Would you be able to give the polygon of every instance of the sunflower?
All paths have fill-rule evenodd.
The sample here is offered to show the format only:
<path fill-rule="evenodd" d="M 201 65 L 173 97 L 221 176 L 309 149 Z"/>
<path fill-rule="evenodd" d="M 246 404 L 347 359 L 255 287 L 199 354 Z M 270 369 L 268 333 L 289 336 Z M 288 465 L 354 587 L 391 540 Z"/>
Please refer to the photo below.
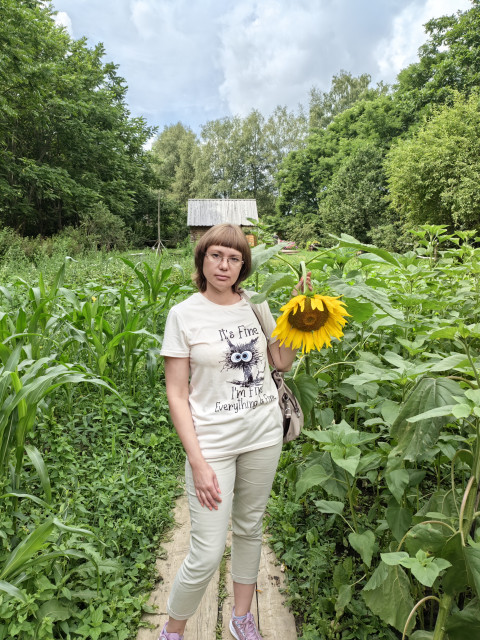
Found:
<path fill-rule="evenodd" d="M 271 337 L 277 337 L 282 345 L 295 349 L 302 348 L 302 352 L 308 352 L 314 349 L 320 350 L 324 345 L 330 348 L 332 336 L 339 339 L 344 335 L 342 329 L 347 321 L 344 316 L 349 316 L 345 308 L 345 303 L 337 297 L 332 297 L 315 294 L 311 296 L 301 295 L 296 296 L 281 308 L 282 314 L 277 320 L 277 325 Z"/>

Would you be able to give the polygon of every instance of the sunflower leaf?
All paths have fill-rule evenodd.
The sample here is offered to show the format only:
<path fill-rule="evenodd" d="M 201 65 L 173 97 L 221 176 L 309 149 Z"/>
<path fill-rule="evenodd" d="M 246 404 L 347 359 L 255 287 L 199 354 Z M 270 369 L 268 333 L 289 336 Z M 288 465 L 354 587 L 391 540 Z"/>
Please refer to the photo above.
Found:
<path fill-rule="evenodd" d="M 319 486 L 328 494 L 343 499 L 347 494 L 346 485 L 342 471 L 332 463 L 330 455 L 326 453 L 320 458 L 320 462 L 307 468 L 296 483 L 296 499 L 300 498 L 305 492 L 315 486 Z"/>
<path fill-rule="evenodd" d="M 352 318 L 350 319 L 358 323 L 362 323 L 369 319 L 374 313 L 374 308 L 370 302 L 360 302 L 353 298 L 342 298 L 342 299 L 346 306 L 346 309 Z"/>
<path fill-rule="evenodd" d="M 261 292 L 254 295 L 251 298 L 252 303 L 259 304 L 265 301 L 272 292 L 283 287 L 293 288 L 295 286 L 297 279 L 291 274 L 279 272 L 281 273 L 275 273 L 268 276 L 263 284 Z"/>
<path fill-rule="evenodd" d="M 371 566 L 372 557 L 375 545 L 375 535 L 371 530 L 367 530 L 361 534 L 354 532 L 350 533 L 348 537 L 349 543 L 353 548 L 361 557 L 363 562 L 369 567 Z"/>
<path fill-rule="evenodd" d="M 333 276 L 329 278 L 329 283 L 337 294 L 350 298 L 360 298 L 368 301 L 374 304 L 392 317 L 401 321 L 404 317 L 401 311 L 392 307 L 389 297 L 385 292 L 374 289 L 364 283 L 360 282 L 350 285 L 344 279 Z"/>
<path fill-rule="evenodd" d="M 410 593 L 410 582 L 405 572 L 401 566 L 391 566 L 382 561 L 375 570 L 370 579 L 364 588 L 362 594 L 368 607 L 384 621 L 393 626 L 402 633 L 406 622 L 415 604 Z M 415 616 L 411 618 L 408 629 L 409 632 L 415 624 Z"/>
<path fill-rule="evenodd" d="M 265 244 L 262 244 L 255 247 L 251 250 L 252 264 L 251 273 L 254 273 L 261 265 L 265 263 L 271 258 L 281 251 L 287 243 L 284 242 L 267 248 Z"/>
<path fill-rule="evenodd" d="M 328 234 L 337 240 L 341 247 L 346 247 L 355 249 L 358 251 L 364 251 L 370 254 L 373 254 L 379 257 L 386 262 L 397 267 L 401 266 L 398 260 L 391 253 L 384 249 L 379 248 L 374 245 L 361 243 L 351 236 L 347 234 L 343 234 L 339 237 L 332 234 Z M 361 259 L 361 255 L 357 257 Z"/>
<path fill-rule="evenodd" d="M 463 609 L 450 614 L 446 623 L 446 630 L 448 633 L 448 638 L 451 640 L 463 640 L 466 638 L 471 638 L 480 637 L 480 620 L 478 614 L 478 601 L 471 601 Z"/>
<path fill-rule="evenodd" d="M 442 378 L 422 378 L 407 397 L 400 411 L 391 428 L 391 436 L 398 441 L 396 452 L 403 459 L 414 461 L 421 457 L 427 449 L 435 444 L 442 428 L 449 420 L 451 409 L 446 406 L 456 404 L 454 396 L 462 396 L 462 389 L 456 381 Z M 421 416 L 416 423 L 411 419 Z"/>
<path fill-rule="evenodd" d="M 345 507 L 345 505 L 343 502 L 323 500 L 316 500 L 315 504 L 317 508 L 320 513 L 342 515 Z"/>
<path fill-rule="evenodd" d="M 317 398 L 319 389 L 317 381 L 311 376 L 304 373 L 300 373 L 294 378 L 286 378 L 285 381 L 293 392 L 299 403 L 305 416 L 309 413 L 314 405 Z"/>

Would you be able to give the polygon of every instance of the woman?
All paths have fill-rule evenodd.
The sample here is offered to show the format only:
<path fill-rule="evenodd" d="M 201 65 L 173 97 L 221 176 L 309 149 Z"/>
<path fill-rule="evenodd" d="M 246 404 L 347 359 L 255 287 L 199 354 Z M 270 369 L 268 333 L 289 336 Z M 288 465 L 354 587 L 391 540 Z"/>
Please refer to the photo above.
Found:
<path fill-rule="evenodd" d="M 262 521 L 282 446 L 282 419 L 276 389 L 269 372 L 266 337 L 249 303 L 242 298 L 240 284 L 250 274 L 251 258 L 249 245 L 241 228 L 230 223 L 213 226 L 202 238 L 195 249 L 195 280 L 199 291 L 169 310 L 162 349 L 164 358 L 167 394 L 172 420 L 186 452 L 185 473 L 191 520 L 190 550 L 176 576 L 168 601 L 169 618 L 158 640 L 182 640 L 187 620 L 194 614 L 206 589 L 222 558 L 230 515 L 232 519 L 232 570 L 234 601 L 230 630 L 236 640 L 261 640 L 250 609 L 257 578 L 262 539 Z M 291 367 L 297 351 L 281 346 L 270 338 L 270 352 L 276 367 L 283 372 Z M 266 302 L 256 307 L 269 336 L 276 325 Z"/>

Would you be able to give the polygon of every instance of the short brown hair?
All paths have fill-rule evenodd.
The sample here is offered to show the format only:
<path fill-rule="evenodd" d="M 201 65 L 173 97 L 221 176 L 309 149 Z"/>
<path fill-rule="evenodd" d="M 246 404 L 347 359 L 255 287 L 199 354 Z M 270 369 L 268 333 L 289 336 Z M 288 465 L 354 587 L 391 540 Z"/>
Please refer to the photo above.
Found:
<path fill-rule="evenodd" d="M 237 280 L 232 288 L 236 293 L 240 289 L 239 284 L 249 276 L 251 269 L 251 253 L 249 245 L 245 235 L 240 226 L 228 223 L 223 223 L 211 227 L 202 237 L 199 241 L 195 249 L 194 261 L 196 270 L 193 276 L 193 280 L 201 292 L 206 291 L 207 286 L 207 282 L 203 272 L 203 264 L 206 253 L 209 247 L 213 245 L 228 247 L 239 251 L 242 255 L 243 263 Z"/>

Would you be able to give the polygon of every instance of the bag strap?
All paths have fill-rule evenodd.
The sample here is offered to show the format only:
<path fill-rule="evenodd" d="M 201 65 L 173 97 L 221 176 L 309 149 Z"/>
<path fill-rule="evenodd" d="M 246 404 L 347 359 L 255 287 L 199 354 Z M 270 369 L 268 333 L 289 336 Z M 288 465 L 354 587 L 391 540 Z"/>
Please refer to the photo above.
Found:
<path fill-rule="evenodd" d="M 240 294 L 243 299 L 248 303 L 256 317 L 266 338 L 267 346 L 267 350 L 272 362 L 274 369 L 278 371 L 277 367 L 274 360 L 272 351 L 271 351 L 269 343 L 269 337 L 266 332 L 261 318 L 255 306 L 243 289 Z"/>

